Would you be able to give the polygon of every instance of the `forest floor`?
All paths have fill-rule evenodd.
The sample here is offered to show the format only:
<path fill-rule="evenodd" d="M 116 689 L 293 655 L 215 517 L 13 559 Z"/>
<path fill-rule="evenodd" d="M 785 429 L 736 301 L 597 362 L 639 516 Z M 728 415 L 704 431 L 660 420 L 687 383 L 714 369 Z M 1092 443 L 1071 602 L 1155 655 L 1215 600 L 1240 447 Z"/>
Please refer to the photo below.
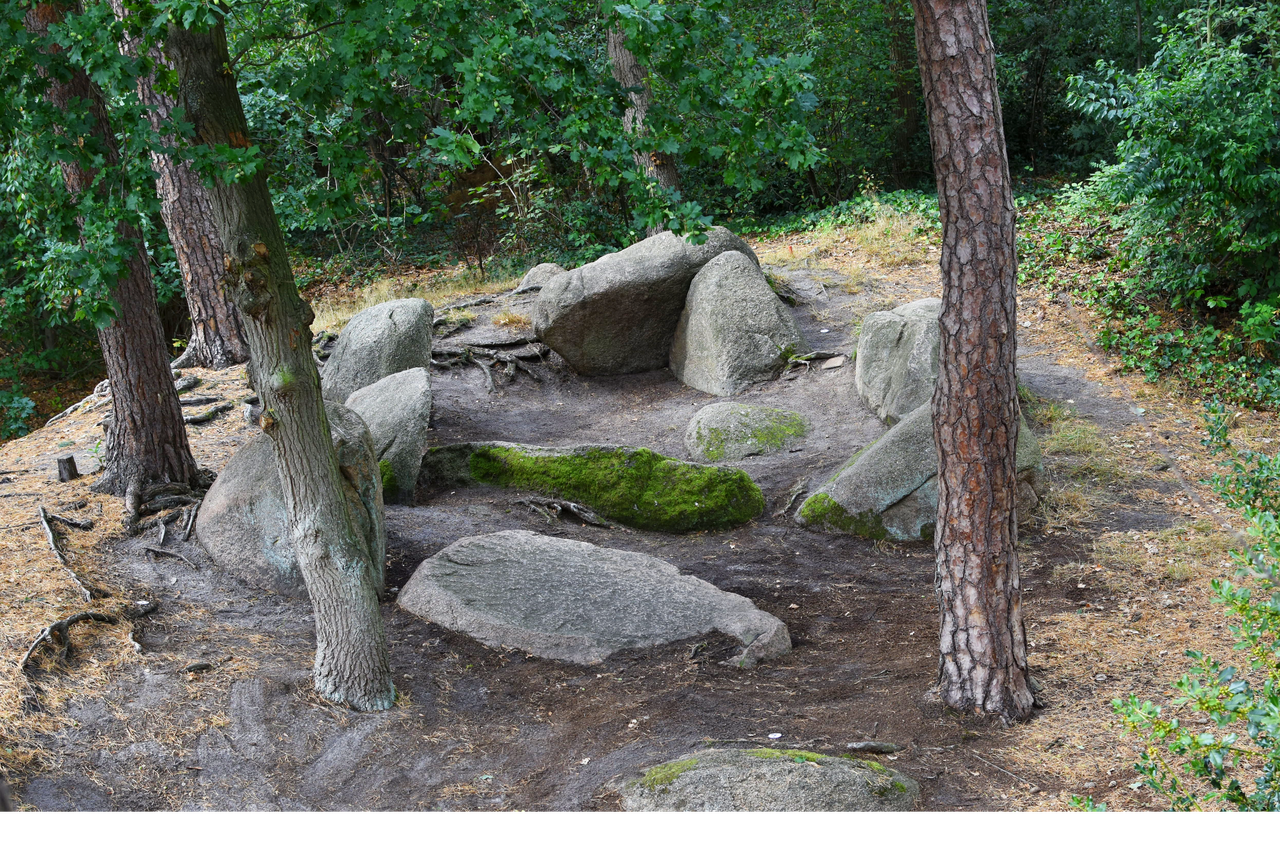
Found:
<path fill-rule="evenodd" d="M 1191 647 L 1230 659 L 1231 638 L 1207 584 L 1232 573 L 1228 554 L 1240 522 L 1200 483 L 1215 467 L 1201 447 L 1201 403 L 1177 391 L 1117 374 L 1093 344 L 1091 315 L 1064 295 L 1029 289 L 1020 295 L 1019 368 L 1052 487 L 1036 519 L 1022 522 L 1020 552 L 1030 662 L 1043 706 L 1031 721 L 1006 727 L 944 712 L 927 694 L 936 679 L 938 622 L 931 546 L 887 544 L 809 532 L 791 520 L 797 483 L 809 493 L 884 429 L 853 392 L 853 367 L 799 369 L 744 393 L 739 400 L 797 409 L 815 424 L 803 451 L 743 462 L 769 500 L 764 516 L 735 530 L 681 536 L 583 527 L 542 517 L 517 503 L 525 494 L 489 487 L 419 493 L 413 505 L 388 506 L 388 587 L 401 586 L 418 563 L 459 537 L 514 527 L 648 553 L 753 601 L 789 624 L 794 652 L 746 671 L 720 664 L 736 643 L 718 635 L 613 656 L 598 666 L 567 665 L 488 648 L 399 610 L 390 592 L 383 606 L 400 700 L 388 713 L 360 714 L 329 704 L 312 692 L 309 671 L 314 642 L 309 606 L 254 589 L 214 565 L 196 542 L 171 531 L 157 554 L 157 531 L 126 539 L 120 500 L 89 492 L 90 477 L 58 484 L 55 458 L 72 452 L 88 471 L 104 407 L 70 416 L 0 448 L 0 763 L 24 808 L 40 810 L 292 809 L 613 810 L 619 786 L 645 768 L 707 745 L 766 745 L 844 755 L 850 742 L 874 739 L 902 747 L 876 759 L 920 781 L 924 810 L 1064 810 L 1078 794 L 1117 809 L 1163 809 L 1132 769 L 1140 748 L 1117 724 L 1109 702 L 1132 693 L 1164 703 Z M 539 384 L 523 374 L 490 394 L 478 367 L 433 373 L 436 443 L 489 439 L 554 445 L 587 442 L 638 444 L 680 458 L 687 419 L 713 398 L 683 386 L 666 370 L 616 378 L 581 378 L 549 362 Z M 812 347 L 848 353 L 865 314 L 941 291 L 928 247 L 888 253 L 852 234 L 834 230 L 755 243 L 763 263 L 810 299 L 794 311 Z M 131 621 L 76 624 L 65 663 L 41 652 L 24 674 L 17 666 L 41 629 L 83 608 L 118 616 L 141 612 L 145 603 L 159 608 Z M 217 471 L 255 430 L 234 411 L 189 432 L 197 461 Z M 532 296 L 478 306 L 457 341 L 498 340 L 532 311 Z M 248 394 L 243 369 L 187 372 L 202 380 L 195 393 L 236 403 Z M 71 565 L 62 567 L 47 546 L 37 509 L 94 522 L 89 532 L 54 523 Z M 1248 445 L 1275 435 L 1273 414 L 1239 413 L 1233 438 Z M 389 297 L 416 289 L 409 277 L 383 286 Z"/>

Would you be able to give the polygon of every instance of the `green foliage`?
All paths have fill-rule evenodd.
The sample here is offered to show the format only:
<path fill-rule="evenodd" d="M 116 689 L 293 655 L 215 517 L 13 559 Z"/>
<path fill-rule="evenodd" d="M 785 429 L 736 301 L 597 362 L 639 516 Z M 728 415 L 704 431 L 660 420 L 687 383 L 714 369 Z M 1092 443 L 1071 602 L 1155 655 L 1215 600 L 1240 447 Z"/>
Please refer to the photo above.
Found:
<path fill-rule="evenodd" d="M 22 395 L 20 391 L 16 388 L 9 390 L 0 390 L 0 440 L 5 440 L 24 435 L 28 432 L 27 420 L 34 414 L 35 406 L 32 400 Z"/>
<path fill-rule="evenodd" d="M 1201 314 L 1226 309 L 1238 313 L 1238 329 L 1228 333 L 1208 326 L 1188 339 L 1151 330 L 1151 345 L 1174 357 L 1179 348 L 1220 348 L 1219 336 L 1236 335 L 1247 343 L 1271 345 L 1280 333 L 1280 171 L 1275 167 L 1280 154 L 1280 10 L 1273 4 L 1221 8 L 1221 4 L 1201 4 L 1160 29 L 1159 50 L 1151 64 L 1136 73 L 1123 72 L 1112 62 L 1100 61 L 1096 79 L 1073 78 L 1071 102 L 1090 118 L 1116 122 L 1126 132 L 1116 151 L 1118 162 L 1101 172 L 1093 187 L 1106 201 L 1129 206 L 1122 216 L 1126 237 L 1120 248 L 1137 273 L 1121 288 L 1135 304 L 1161 299 L 1171 308 Z"/>
<path fill-rule="evenodd" d="M 1136 768 L 1155 792 L 1168 797 L 1174 810 L 1196 810 L 1212 800 L 1242 811 L 1280 811 L 1280 589 L 1276 586 L 1280 559 L 1280 508 L 1274 482 L 1280 456 L 1244 455 L 1232 448 L 1220 406 L 1209 410 L 1210 449 L 1230 453 L 1230 475 L 1215 480 L 1215 487 L 1226 502 L 1242 509 L 1249 524 L 1247 535 L 1253 548 L 1234 555 L 1239 571 L 1251 587 L 1227 581 L 1213 581 L 1214 601 L 1224 604 L 1236 643 L 1248 666 L 1229 665 L 1199 651 L 1186 651 L 1193 665 L 1174 685 L 1181 695 L 1172 703 L 1211 721 L 1214 727 L 1202 730 L 1187 724 L 1179 716 L 1166 716 L 1162 708 L 1133 696 L 1112 703 L 1125 726 L 1143 738 L 1144 749 Z M 1252 782 L 1239 780 L 1244 766 L 1251 768 Z"/>

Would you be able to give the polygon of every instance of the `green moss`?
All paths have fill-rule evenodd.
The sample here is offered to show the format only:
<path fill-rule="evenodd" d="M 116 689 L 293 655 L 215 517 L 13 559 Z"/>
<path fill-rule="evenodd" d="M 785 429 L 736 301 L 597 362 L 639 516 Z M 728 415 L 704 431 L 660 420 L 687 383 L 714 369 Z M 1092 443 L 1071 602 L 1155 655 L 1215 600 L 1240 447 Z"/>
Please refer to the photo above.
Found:
<path fill-rule="evenodd" d="M 868 510 L 852 516 L 826 493 L 818 493 L 808 499 L 800 508 L 799 515 L 804 525 L 809 527 L 852 534 L 875 540 L 881 540 L 887 537 L 888 532 L 880 516 Z"/>
<path fill-rule="evenodd" d="M 642 786 L 652 791 L 670 784 L 682 774 L 696 767 L 699 759 L 693 758 L 683 760 L 675 761 L 653 767 L 647 770 L 641 780 Z"/>
<path fill-rule="evenodd" d="M 907 789 L 906 785 L 902 782 L 895 779 L 892 781 L 891 786 L 894 790 L 905 793 Z"/>
<path fill-rule="evenodd" d="M 380 460 L 378 464 L 383 490 L 384 497 L 389 496 L 395 496 L 398 492 L 398 482 L 390 462 L 386 460 Z"/>
<path fill-rule="evenodd" d="M 470 476 L 478 482 L 550 492 L 574 502 L 579 502 L 622 524 L 653 531 L 682 532 L 728 528 L 743 523 L 764 512 L 764 494 L 742 470 L 710 467 L 673 460 L 646 449 L 602 449 L 560 454 L 530 454 L 511 447 L 481 447 L 470 456 Z"/>
<path fill-rule="evenodd" d="M 889 775 L 889 770 L 878 762 L 865 760 L 861 762 L 868 768 L 877 773 L 884 775 Z"/>
<path fill-rule="evenodd" d="M 798 762 L 809 762 L 818 763 L 828 758 L 821 754 L 796 750 L 781 750 L 770 748 L 758 748 L 760 749 L 749 750 L 747 754 L 757 757 L 769 759 L 788 760 Z"/>
<path fill-rule="evenodd" d="M 739 430 L 700 426 L 697 432 L 696 441 L 707 461 L 716 462 L 724 459 L 729 444 L 747 445 L 756 454 L 765 454 L 783 449 L 794 439 L 806 436 L 810 427 L 805 419 L 797 413 L 775 408 L 754 407 L 740 411 L 743 421 Z"/>

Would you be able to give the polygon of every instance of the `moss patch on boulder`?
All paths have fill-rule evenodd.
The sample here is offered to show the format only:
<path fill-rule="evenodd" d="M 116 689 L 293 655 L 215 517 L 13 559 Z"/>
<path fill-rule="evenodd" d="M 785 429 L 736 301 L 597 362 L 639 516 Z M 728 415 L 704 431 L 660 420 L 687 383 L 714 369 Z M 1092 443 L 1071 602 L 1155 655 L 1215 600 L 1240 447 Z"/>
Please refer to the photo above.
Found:
<path fill-rule="evenodd" d="M 694 460 L 715 463 L 723 461 L 734 461 L 800 447 L 799 440 L 806 436 L 810 427 L 808 421 L 798 413 L 781 409 L 727 402 L 710 404 L 701 409 L 690 422 L 684 438 L 685 448 Z"/>
<path fill-rule="evenodd" d="M 765 500 L 760 488 L 741 470 L 701 465 L 668 458 L 645 448 L 589 446 L 562 449 L 495 443 L 447 447 L 429 450 L 422 469 L 438 480 L 437 485 L 474 482 L 545 492 L 590 507 L 602 515 L 622 524 L 649 531 L 682 532 L 725 529 L 744 523 L 764 512 Z"/>
<path fill-rule="evenodd" d="M 690 770 L 697 766 L 698 762 L 697 758 L 689 758 L 658 765 L 646 770 L 640 784 L 651 791 L 670 784 L 676 780 L 681 774 Z"/>
<path fill-rule="evenodd" d="M 875 540 L 882 540 L 889 535 L 880 515 L 870 511 L 865 511 L 855 515 L 850 514 L 826 493 L 817 493 L 805 501 L 797 514 L 805 526 L 818 529 L 856 535 Z"/>

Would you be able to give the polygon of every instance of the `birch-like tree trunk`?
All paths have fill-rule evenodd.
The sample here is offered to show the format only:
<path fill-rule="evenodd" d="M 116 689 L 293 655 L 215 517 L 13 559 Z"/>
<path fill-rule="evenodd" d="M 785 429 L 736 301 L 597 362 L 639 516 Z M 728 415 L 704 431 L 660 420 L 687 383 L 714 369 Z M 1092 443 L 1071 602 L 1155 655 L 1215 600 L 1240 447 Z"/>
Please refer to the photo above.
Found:
<path fill-rule="evenodd" d="M 113 322 L 97 331 L 112 390 L 112 413 L 106 424 L 105 469 L 94 488 L 108 493 L 135 497 L 145 485 L 160 482 L 196 484 L 198 471 L 189 446 L 177 393 L 174 387 L 154 287 L 142 237 L 138 229 L 122 220 L 117 227 L 123 242 L 135 248 L 110 293 L 118 312 Z M 74 68 L 67 79 L 50 78 L 45 97 L 61 113 L 87 106 L 94 122 L 91 145 L 109 169 L 120 166 L 120 152 L 109 122 L 102 92 L 82 68 Z M 27 29 L 40 37 L 77 7 L 72 4 L 39 3 L 25 15 Z M 69 193 L 77 198 L 90 189 L 98 173 L 80 162 L 63 162 L 62 173 Z"/>
<path fill-rule="evenodd" d="M 1015 213 L 985 0 L 913 0 L 918 54 L 926 102 L 943 229 L 941 268 L 944 292 L 941 319 L 940 372 L 933 400 L 934 434 L 939 457 L 939 503 L 935 543 L 941 618 L 940 647 L 940 693 L 947 707 L 1010 719 L 1026 719 L 1032 712 L 1016 548 L 1017 539 L 1015 454 L 1019 417 L 1015 375 L 1016 329 Z"/>
<path fill-rule="evenodd" d="M 625 110 L 623 118 L 624 131 L 629 135 L 637 137 L 643 136 L 646 128 L 645 121 L 652 98 L 647 71 L 625 44 L 625 37 L 620 31 L 610 30 L 607 37 L 607 45 L 613 76 L 618 83 L 629 90 L 628 96 L 631 106 Z M 633 150 L 633 159 L 648 180 L 661 188 L 678 192 L 680 188 L 679 174 L 675 161 L 669 156 L 658 152 Z M 650 227 L 647 231 L 650 236 L 667 230 L 662 227 Z"/>
<path fill-rule="evenodd" d="M 250 179 L 230 185 L 217 180 L 209 195 L 222 246 L 229 294 L 240 310 L 251 355 L 250 369 L 264 406 L 260 423 L 275 444 L 280 478 L 288 514 L 290 537 L 314 609 L 317 647 L 313 676 L 318 693 L 361 710 L 387 709 L 395 696 L 376 582 L 381 578 L 373 547 L 355 524 L 348 506 L 320 392 L 319 375 L 310 349 L 312 308 L 299 296 L 263 172 L 259 171 Z M 248 129 L 233 75 L 223 25 L 203 33 L 169 25 L 166 50 L 179 75 L 179 102 L 194 127 L 195 143 L 249 148 Z"/>

